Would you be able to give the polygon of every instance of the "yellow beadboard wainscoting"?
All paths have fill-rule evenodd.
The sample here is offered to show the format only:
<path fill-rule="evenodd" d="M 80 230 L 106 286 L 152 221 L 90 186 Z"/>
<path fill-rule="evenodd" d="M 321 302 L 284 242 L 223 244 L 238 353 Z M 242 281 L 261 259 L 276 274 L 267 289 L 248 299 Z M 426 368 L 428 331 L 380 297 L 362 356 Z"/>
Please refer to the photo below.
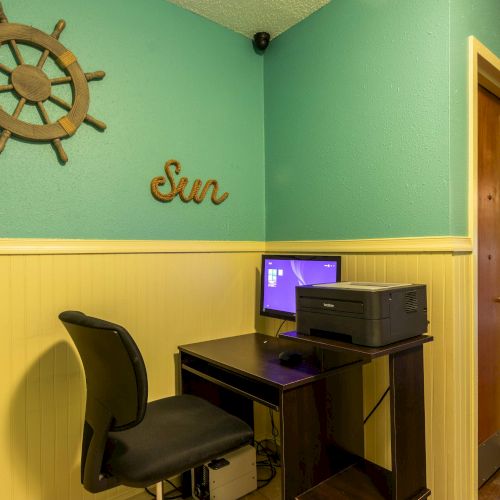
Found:
<path fill-rule="evenodd" d="M 345 255 L 343 263 L 344 279 L 349 280 L 426 283 L 427 288 L 430 325 L 428 333 L 434 336 L 434 342 L 424 345 L 427 469 L 428 485 L 432 492 L 432 498 L 439 500 L 472 500 L 475 496 L 473 475 L 474 467 L 473 462 L 475 442 L 473 438 L 474 401 L 473 394 L 474 386 L 472 321 L 471 312 L 471 258 L 469 254 L 438 253 L 418 253 L 414 254 L 364 255 Z M 391 464 L 390 451 L 390 418 L 389 399 L 387 398 L 367 423 L 365 431 L 365 451 L 367 458 L 388 468 Z M 388 385 L 388 361 L 386 357 L 364 367 L 364 380 L 366 391 L 364 400 L 365 414 L 372 408 Z"/>
<path fill-rule="evenodd" d="M 199 253 L 189 253 L 28 255 L 0 255 L 0 330 L 1 334 L 0 363 L 0 498 L 7 500 L 74 500 L 88 498 L 116 499 L 129 497 L 138 491 L 121 487 L 95 496 L 85 492 L 80 484 L 80 448 L 84 403 L 84 379 L 78 355 L 57 316 L 62 310 L 75 309 L 122 324 L 131 332 L 143 355 L 149 376 L 149 399 L 153 400 L 175 392 L 175 356 L 177 345 L 255 331 L 257 275 L 261 252 Z"/>
<path fill-rule="evenodd" d="M 351 281 L 411 282 L 427 284 L 428 312 L 430 323 L 428 333 L 434 337 L 434 341 L 424 345 L 427 473 L 428 484 L 434 500 L 472 500 L 477 498 L 477 458 L 474 343 L 472 309 L 473 305 L 472 244 L 469 238 L 407 238 L 403 239 L 365 240 L 349 242 L 288 242 L 273 242 L 266 245 L 268 253 L 290 252 L 288 253 L 311 252 L 342 254 L 342 279 Z M 367 423 L 365 430 L 365 454 L 367 458 L 387 468 L 391 468 L 390 438 L 390 415 L 389 398 L 385 399 Z M 364 410 L 366 415 L 376 403 L 389 384 L 388 358 L 379 358 L 364 368 Z M 282 330 L 294 330 L 294 324 L 289 322 Z M 276 320 L 273 325 L 275 331 L 280 323 Z"/>
<path fill-rule="evenodd" d="M 79 474 L 81 429 L 84 409 L 84 381 L 79 359 L 57 316 L 64 309 L 76 309 L 123 324 L 135 338 L 143 354 L 149 375 L 149 398 L 153 400 L 175 392 L 175 354 L 180 344 L 260 330 L 274 333 L 279 325 L 277 320 L 264 320 L 257 315 L 260 257 L 263 252 L 303 252 L 340 253 L 343 257 L 343 279 L 398 282 L 420 282 L 428 285 L 430 329 L 435 341 L 424 346 L 428 484 L 435 500 L 470 500 L 475 498 L 475 450 L 474 365 L 473 361 L 471 247 L 466 238 L 447 237 L 339 242 L 97 242 L 42 240 L 0 240 L 0 329 L 2 341 L 0 352 L 0 465 L 1 497 L 10 500 L 76 500 L 90 498 L 125 499 L 138 491 L 122 487 L 95 496 L 87 493 L 81 488 Z M 368 422 L 366 430 L 366 457 L 390 468 L 389 409 L 387 399 Z M 364 405 L 367 413 L 388 385 L 388 360 L 382 359 L 364 368 L 366 391 Z M 293 329 L 293 323 L 287 323 L 284 329 Z"/>

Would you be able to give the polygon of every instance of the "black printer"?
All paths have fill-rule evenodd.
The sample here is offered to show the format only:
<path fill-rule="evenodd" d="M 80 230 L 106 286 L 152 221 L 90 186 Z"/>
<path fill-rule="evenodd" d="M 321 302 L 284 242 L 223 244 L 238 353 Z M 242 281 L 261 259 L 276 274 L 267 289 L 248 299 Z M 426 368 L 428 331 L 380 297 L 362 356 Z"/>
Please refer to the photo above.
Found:
<path fill-rule="evenodd" d="M 296 287 L 297 332 L 302 334 L 323 336 L 351 342 L 359 345 L 377 347 L 422 334 L 427 332 L 427 312 L 426 285 L 418 284 L 378 283 L 364 282 L 339 282 L 335 283 L 300 286 Z"/>

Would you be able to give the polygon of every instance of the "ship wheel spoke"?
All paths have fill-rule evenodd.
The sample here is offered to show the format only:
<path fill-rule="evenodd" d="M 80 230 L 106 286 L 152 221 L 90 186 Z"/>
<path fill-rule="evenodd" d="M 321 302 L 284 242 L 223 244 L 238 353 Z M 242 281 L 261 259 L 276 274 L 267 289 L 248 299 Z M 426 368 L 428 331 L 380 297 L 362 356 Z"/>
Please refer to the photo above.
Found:
<path fill-rule="evenodd" d="M 64 29 L 66 25 L 65 21 L 63 20 L 59 20 L 56 25 L 52 34 L 50 35 L 57 40 Z M 49 49 L 45 49 L 42 54 L 37 64 L 37 67 L 41 69 L 45 63 L 50 53 Z"/>
<path fill-rule="evenodd" d="M 24 61 L 19 49 L 15 40 L 9 40 L 9 45 L 13 53 L 18 65 L 20 65 L 24 64 Z M 3 7 L 0 2 L 0 23 L 8 23 L 8 19 L 4 12 Z"/>
<path fill-rule="evenodd" d="M 24 64 L 24 60 L 23 57 L 19 51 L 19 49 L 15 40 L 9 40 L 9 45 L 13 53 L 18 65 Z M 7 23 L 9 22 L 1 4 L 0 5 L 0 23 Z"/>
<path fill-rule="evenodd" d="M 65 164 L 68 160 L 67 155 L 62 146 L 60 138 L 54 138 L 52 142 L 57 152 L 59 159 Z M 45 124 L 50 124 L 51 122 L 47 112 L 44 106 L 42 101 L 38 101 L 37 106 L 39 111 Z"/>
<path fill-rule="evenodd" d="M 14 89 L 13 85 L 9 84 L 7 85 L 1 85 L 0 88 L 0 92 L 4 92 L 9 91 Z"/>
<path fill-rule="evenodd" d="M 95 72 L 89 73 L 85 73 L 86 80 L 89 81 L 95 80 L 104 78 L 106 72 L 102 71 L 97 71 Z M 67 76 L 63 77 L 59 77 L 51 79 L 50 81 L 52 85 L 56 85 L 61 84 L 70 83 L 73 81 L 71 76 Z"/>
<path fill-rule="evenodd" d="M 84 121 L 92 125 L 101 130 L 106 130 L 106 124 L 101 121 L 96 119 L 90 115 L 87 114 L 84 119 Z M 71 110 L 71 105 L 62 99 L 52 94 L 49 96 L 49 100 L 58 105 L 67 111 Z"/>
<path fill-rule="evenodd" d="M 0 71 L 4 72 L 5 73 L 10 75 L 13 71 L 14 70 L 1 63 L 0 64 Z"/>
<path fill-rule="evenodd" d="M 0 154 L 4 149 L 6 144 L 12 133 L 8 130 L 4 129 L 1 135 L 0 136 Z M 23 108 L 26 103 L 26 99 L 25 98 L 21 98 L 12 116 L 17 119 L 19 116 Z"/>
<path fill-rule="evenodd" d="M 24 60 L 21 54 L 18 46 L 15 40 L 10 40 L 9 43 L 10 46 L 18 65 L 22 65 L 24 64 Z"/>
<path fill-rule="evenodd" d="M 67 83 L 71 83 L 73 81 L 71 76 L 66 76 L 62 77 L 59 77 L 50 79 L 51 86 L 52 85 L 58 85 Z"/>
<path fill-rule="evenodd" d="M 37 67 L 41 69 L 45 63 L 49 55 L 50 51 L 47 49 L 46 48 L 40 57 L 40 58 L 37 64 Z"/>
<path fill-rule="evenodd" d="M 9 138 L 11 134 L 11 132 L 5 129 L 4 129 L 2 133 L 0 135 L 0 153 L 4 150 L 6 143 Z"/>
<path fill-rule="evenodd" d="M 17 119 L 19 116 L 23 108 L 27 101 L 27 99 L 23 97 L 19 100 L 19 102 L 12 116 Z"/>

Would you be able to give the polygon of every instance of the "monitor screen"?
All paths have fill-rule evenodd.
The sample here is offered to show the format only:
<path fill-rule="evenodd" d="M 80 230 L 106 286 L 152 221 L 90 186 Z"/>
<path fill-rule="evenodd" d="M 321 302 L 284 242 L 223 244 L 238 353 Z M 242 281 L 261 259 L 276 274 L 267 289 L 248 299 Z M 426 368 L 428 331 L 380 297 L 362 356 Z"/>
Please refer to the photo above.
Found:
<path fill-rule="evenodd" d="M 263 255 L 261 271 L 261 306 L 260 311 L 261 315 L 290 320 L 295 320 L 296 309 L 295 286 L 337 282 L 341 280 L 341 258 L 337 256 L 301 256 L 279 255 Z"/>

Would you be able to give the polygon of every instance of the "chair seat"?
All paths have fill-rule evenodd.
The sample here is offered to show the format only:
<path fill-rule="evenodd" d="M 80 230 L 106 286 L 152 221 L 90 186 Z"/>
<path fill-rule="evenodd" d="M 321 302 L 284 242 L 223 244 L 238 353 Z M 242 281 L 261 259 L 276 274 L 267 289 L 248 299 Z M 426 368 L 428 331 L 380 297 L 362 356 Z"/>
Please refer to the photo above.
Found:
<path fill-rule="evenodd" d="M 180 395 L 166 398 L 148 403 L 144 419 L 140 424 L 128 430 L 109 433 L 106 456 L 103 465 L 103 470 L 111 473 L 120 479 L 123 484 L 135 487 L 144 487 L 183 472 L 250 442 L 253 437 L 253 430 L 244 422 L 202 399 L 192 395 Z"/>

